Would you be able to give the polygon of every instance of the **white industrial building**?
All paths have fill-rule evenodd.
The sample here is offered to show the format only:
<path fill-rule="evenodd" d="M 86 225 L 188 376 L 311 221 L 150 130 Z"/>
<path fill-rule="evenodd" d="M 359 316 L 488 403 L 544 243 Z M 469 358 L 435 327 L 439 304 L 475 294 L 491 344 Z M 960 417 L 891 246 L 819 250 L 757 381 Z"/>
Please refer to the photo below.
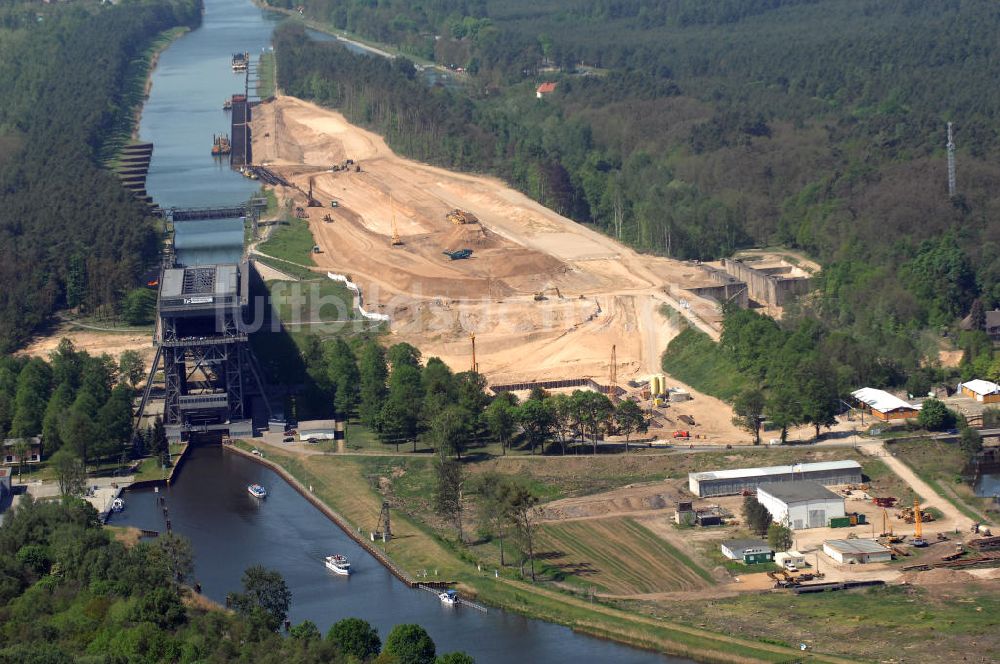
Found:
<path fill-rule="evenodd" d="M 756 490 L 760 484 L 801 480 L 811 480 L 823 485 L 858 484 L 862 482 L 862 473 L 860 464 L 853 460 L 819 462 L 767 467 L 723 470 L 689 473 L 689 489 L 695 495 L 704 497 L 741 494 L 744 490 Z"/>
<path fill-rule="evenodd" d="M 334 420 L 312 420 L 299 422 L 297 428 L 299 439 L 303 441 L 322 440 L 331 440 L 343 438 L 343 433 L 344 429 L 343 422 Z"/>
<path fill-rule="evenodd" d="M 824 542 L 823 549 L 824 553 L 836 561 L 843 564 L 859 564 L 883 562 L 891 561 L 891 551 L 874 540 L 870 539 L 843 539 L 841 540 L 828 540 Z"/>
<path fill-rule="evenodd" d="M 792 550 L 793 551 L 780 552 L 775 555 L 774 560 L 775 563 L 783 567 L 789 564 L 802 568 L 806 565 L 806 558 L 802 553 Z"/>
<path fill-rule="evenodd" d="M 831 518 L 845 517 L 845 503 L 843 497 L 814 481 L 796 481 L 762 484 L 757 488 L 757 499 L 770 513 L 774 522 L 786 525 L 793 530 L 828 526 Z"/>

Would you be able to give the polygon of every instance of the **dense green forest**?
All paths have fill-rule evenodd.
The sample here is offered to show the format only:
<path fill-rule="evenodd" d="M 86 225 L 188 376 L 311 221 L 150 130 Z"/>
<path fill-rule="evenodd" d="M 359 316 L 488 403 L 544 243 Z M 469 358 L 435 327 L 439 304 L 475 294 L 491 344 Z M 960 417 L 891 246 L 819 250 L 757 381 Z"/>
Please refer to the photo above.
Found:
<path fill-rule="evenodd" d="M 896 384 L 937 351 L 933 336 L 967 314 L 977 298 L 986 310 L 1000 305 L 1000 226 L 997 222 L 1000 140 L 993 82 L 1000 74 L 995 35 L 1000 27 L 1000 7 L 989 1 L 848 0 L 726 1 L 671 0 L 403 1 L 313 0 L 304 4 L 306 15 L 469 71 L 463 86 L 429 88 L 402 57 L 394 62 L 350 55 L 336 45 L 312 43 L 294 26 L 284 26 L 275 37 L 284 91 L 343 109 L 350 119 L 378 129 L 400 152 L 435 163 L 497 174 L 546 205 L 645 250 L 683 259 L 714 259 L 744 247 L 780 244 L 803 250 L 823 264 L 818 297 L 804 299 L 790 317 L 808 316 L 864 345 L 888 371 L 886 384 Z M 946 121 L 956 123 L 958 196 L 947 195 Z M 535 100 L 534 87 L 543 80 L 558 81 L 556 92 Z"/>
<path fill-rule="evenodd" d="M 279 633 L 294 597 L 280 574 L 256 565 L 244 571 L 242 592 L 229 593 L 226 611 L 196 597 L 188 586 L 194 571 L 192 548 L 185 539 L 172 534 L 126 547 L 99 524 L 96 511 L 81 499 L 64 498 L 62 502 L 35 502 L 28 496 L 0 526 L 0 664 L 153 663 L 252 661 L 262 663 L 301 664 L 378 662 L 384 664 L 472 664 L 474 659 L 461 652 L 437 656 L 434 642 L 420 625 L 396 625 L 382 641 L 375 627 L 355 617 L 336 622 L 324 637 L 310 620 L 291 626 L 285 635 Z"/>
<path fill-rule="evenodd" d="M 57 308 L 81 306 L 92 313 L 117 307 L 126 291 L 137 283 L 141 271 L 158 257 L 158 242 L 145 210 L 100 163 L 106 142 L 130 122 L 132 111 L 129 101 L 133 70 L 151 41 L 162 31 L 181 25 L 197 25 L 202 4 L 197 0 L 145 0 L 105 5 L 92 2 L 50 5 L 22 0 L 5 0 L 0 3 L 0 165 L 0 301 L 0 350 L 7 351 L 19 344 Z"/>

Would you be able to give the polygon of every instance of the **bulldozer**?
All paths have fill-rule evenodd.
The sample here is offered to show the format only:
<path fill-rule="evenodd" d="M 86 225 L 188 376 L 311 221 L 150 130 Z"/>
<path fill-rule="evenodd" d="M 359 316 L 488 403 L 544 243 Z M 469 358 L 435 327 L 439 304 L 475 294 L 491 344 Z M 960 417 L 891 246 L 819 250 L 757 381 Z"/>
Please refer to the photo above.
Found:
<path fill-rule="evenodd" d="M 478 223 L 478 218 L 470 212 L 465 211 L 456 208 L 446 213 L 446 218 L 454 224 L 458 225 L 473 224 Z"/>

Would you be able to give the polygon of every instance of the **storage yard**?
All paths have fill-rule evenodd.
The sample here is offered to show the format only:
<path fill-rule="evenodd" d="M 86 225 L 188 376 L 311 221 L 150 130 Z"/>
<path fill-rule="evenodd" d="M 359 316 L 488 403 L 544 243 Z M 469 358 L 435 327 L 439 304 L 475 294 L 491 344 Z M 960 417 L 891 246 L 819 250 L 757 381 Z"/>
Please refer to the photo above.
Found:
<path fill-rule="evenodd" d="M 471 363 L 470 333 L 476 333 L 476 360 L 491 383 L 608 376 L 611 346 L 616 345 L 620 382 L 658 372 L 660 353 L 681 328 L 679 316 L 715 335 L 719 319 L 716 303 L 685 290 L 711 283 L 706 271 L 697 264 L 641 255 L 584 225 L 559 216 L 493 178 L 446 171 L 396 156 L 379 136 L 350 124 L 338 113 L 292 98 L 280 97 L 253 110 L 254 160 L 293 186 L 276 186 L 278 196 L 303 209 L 321 252 L 312 256 L 320 271 L 347 274 L 360 285 L 370 306 L 390 316 L 393 341 L 408 341 L 459 369 Z M 694 392 L 694 400 L 684 407 L 703 428 L 697 433 L 734 439 L 742 436 L 731 423 L 727 405 Z M 684 313 L 668 317 L 659 312 L 663 305 Z M 465 260 L 444 254 L 471 249 Z M 308 207 L 310 187 L 316 208 Z"/>

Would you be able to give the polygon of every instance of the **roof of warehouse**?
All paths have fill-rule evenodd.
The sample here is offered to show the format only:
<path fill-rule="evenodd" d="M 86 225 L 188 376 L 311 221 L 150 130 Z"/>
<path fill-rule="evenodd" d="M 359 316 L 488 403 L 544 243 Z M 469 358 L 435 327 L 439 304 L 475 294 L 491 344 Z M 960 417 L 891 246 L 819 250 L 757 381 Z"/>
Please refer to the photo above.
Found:
<path fill-rule="evenodd" d="M 876 541 L 871 539 L 841 539 L 839 540 L 826 540 L 824 544 L 842 553 L 888 553 L 890 550 L 883 546 Z"/>
<path fill-rule="evenodd" d="M 334 430 L 336 427 L 336 420 L 311 420 L 307 421 L 300 421 L 297 426 L 297 430 L 301 431 Z"/>
<path fill-rule="evenodd" d="M 789 465 L 723 470 L 689 473 L 689 477 L 700 481 L 718 479 L 734 479 L 755 476 L 769 476 L 809 472 L 819 472 L 831 470 L 861 469 L 860 463 L 853 460 L 804 463 Z"/>
<path fill-rule="evenodd" d="M 981 395 L 986 395 L 1000 392 L 1000 385 L 992 382 L 980 379 L 974 379 L 961 384 L 961 386 L 969 389 L 975 393 Z"/>
<path fill-rule="evenodd" d="M 795 481 L 762 484 L 758 488 L 758 492 L 762 491 L 788 504 L 813 500 L 843 499 L 843 497 L 816 482 L 807 480 L 797 480 Z"/>
<path fill-rule="evenodd" d="M 854 391 L 851 395 L 859 401 L 880 412 L 887 412 L 895 410 L 919 410 L 921 406 L 911 404 L 889 393 L 882 390 L 867 387 Z"/>

